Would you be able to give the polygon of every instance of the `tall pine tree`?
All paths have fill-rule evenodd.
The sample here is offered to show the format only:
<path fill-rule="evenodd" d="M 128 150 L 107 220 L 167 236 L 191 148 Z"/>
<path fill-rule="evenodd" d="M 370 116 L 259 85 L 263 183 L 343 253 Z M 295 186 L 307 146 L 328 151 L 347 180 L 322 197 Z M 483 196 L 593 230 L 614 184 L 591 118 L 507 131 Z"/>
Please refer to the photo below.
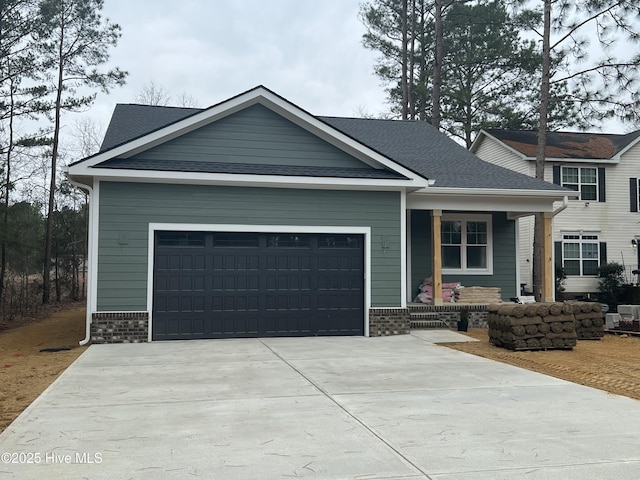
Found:
<path fill-rule="evenodd" d="M 103 7 L 103 0 L 41 0 L 39 21 L 38 42 L 45 66 L 54 100 L 53 108 L 51 114 L 53 122 L 53 139 L 51 147 L 50 178 L 50 186 L 45 235 L 45 247 L 43 281 L 43 303 L 50 302 L 51 288 L 50 278 L 52 247 L 53 219 L 62 112 L 80 109 L 92 104 L 96 93 L 82 94 L 81 91 L 100 89 L 106 92 L 115 85 L 123 85 L 127 73 L 117 68 L 99 72 L 98 68 L 108 62 L 110 47 L 115 47 L 121 34 L 119 26 L 102 17 L 100 13 Z"/>

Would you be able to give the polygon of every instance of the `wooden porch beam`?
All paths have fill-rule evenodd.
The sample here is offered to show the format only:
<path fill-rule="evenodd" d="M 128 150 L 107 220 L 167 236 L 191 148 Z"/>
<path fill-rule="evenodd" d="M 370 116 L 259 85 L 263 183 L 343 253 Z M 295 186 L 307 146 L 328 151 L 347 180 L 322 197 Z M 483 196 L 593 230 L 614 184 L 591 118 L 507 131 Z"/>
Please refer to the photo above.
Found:
<path fill-rule="evenodd" d="M 552 213 L 545 213 L 542 224 L 542 251 L 543 265 L 542 288 L 542 298 L 544 302 L 554 302 L 554 276 L 553 253 L 552 230 L 552 224 L 553 218 Z"/>
<path fill-rule="evenodd" d="M 433 266 L 432 279 L 432 301 L 433 305 L 443 305 L 442 292 L 442 269 L 441 246 L 441 224 L 442 210 L 432 210 L 432 235 L 433 257 L 432 262 Z"/>

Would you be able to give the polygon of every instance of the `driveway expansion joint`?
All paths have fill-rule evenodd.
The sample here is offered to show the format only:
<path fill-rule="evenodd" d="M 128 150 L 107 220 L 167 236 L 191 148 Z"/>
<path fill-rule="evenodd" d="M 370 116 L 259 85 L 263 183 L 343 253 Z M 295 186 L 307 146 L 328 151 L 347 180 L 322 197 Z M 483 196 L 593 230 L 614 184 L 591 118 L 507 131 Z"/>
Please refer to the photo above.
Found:
<path fill-rule="evenodd" d="M 409 459 L 380 435 L 341 404 L 338 400 L 289 362 L 271 347 L 260 340 L 263 345 L 270 350 L 284 363 L 327 398 L 358 424 L 385 445 L 389 449 L 405 462 L 422 474 L 425 478 L 430 480 L 431 478 L 428 474 Z"/>

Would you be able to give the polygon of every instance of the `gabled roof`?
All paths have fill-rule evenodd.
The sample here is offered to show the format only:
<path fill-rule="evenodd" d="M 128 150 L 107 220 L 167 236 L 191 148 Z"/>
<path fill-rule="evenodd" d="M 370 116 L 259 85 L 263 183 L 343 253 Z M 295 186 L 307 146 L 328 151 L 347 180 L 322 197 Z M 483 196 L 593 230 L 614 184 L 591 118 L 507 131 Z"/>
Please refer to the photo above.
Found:
<path fill-rule="evenodd" d="M 578 132 L 548 132 L 547 137 L 546 160 L 566 159 L 587 160 L 614 160 L 640 139 L 640 130 L 626 134 L 613 134 Z M 508 146 L 528 159 L 536 158 L 538 131 L 486 129 L 485 133 Z"/>
<path fill-rule="evenodd" d="M 405 181 L 409 187 L 426 187 L 429 180 L 436 187 L 455 189 L 507 190 L 516 192 L 521 190 L 554 192 L 561 195 L 565 190 L 557 186 L 483 161 L 426 122 L 313 116 L 264 87 L 256 88 L 206 109 L 182 108 L 127 104 L 120 104 L 116 107 L 99 153 L 70 165 L 70 175 L 107 175 L 106 170 L 119 171 L 134 169 L 151 172 L 149 178 L 153 178 L 153 172 L 177 171 L 186 175 L 194 171 L 217 175 L 230 175 L 247 174 L 246 168 L 250 168 L 250 174 L 313 176 L 333 176 L 341 178 L 373 178 L 385 181 Z M 331 172 L 314 169 L 266 166 L 243 167 L 218 163 L 214 166 L 175 164 L 170 161 L 140 162 L 129 158 L 144 150 L 213 122 L 255 103 L 261 104 L 374 167 L 367 173 L 335 169 Z"/>

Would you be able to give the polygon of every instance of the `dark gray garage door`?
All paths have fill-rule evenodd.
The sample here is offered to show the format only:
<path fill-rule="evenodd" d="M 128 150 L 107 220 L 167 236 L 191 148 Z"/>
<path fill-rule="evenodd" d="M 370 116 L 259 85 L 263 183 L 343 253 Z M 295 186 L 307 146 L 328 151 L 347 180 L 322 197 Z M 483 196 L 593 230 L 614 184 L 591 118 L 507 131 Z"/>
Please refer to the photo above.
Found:
<path fill-rule="evenodd" d="M 364 335 L 364 239 L 363 235 L 325 234 L 284 234 L 220 232 L 157 232 L 155 239 L 153 315 L 152 335 L 154 340 L 179 339 L 281 336 L 346 335 Z"/>

